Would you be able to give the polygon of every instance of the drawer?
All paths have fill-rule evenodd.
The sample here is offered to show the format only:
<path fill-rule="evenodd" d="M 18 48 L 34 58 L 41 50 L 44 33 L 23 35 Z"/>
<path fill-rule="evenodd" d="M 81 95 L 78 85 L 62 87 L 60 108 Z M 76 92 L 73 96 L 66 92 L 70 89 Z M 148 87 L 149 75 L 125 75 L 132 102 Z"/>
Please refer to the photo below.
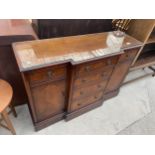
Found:
<path fill-rule="evenodd" d="M 125 54 L 122 54 L 119 61 L 120 61 L 123 62 L 121 61 L 133 60 L 135 57 L 137 53 L 137 50 L 130 50 L 132 51 L 127 51 L 123 53 Z"/>
<path fill-rule="evenodd" d="M 73 100 L 73 102 L 71 104 L 71 111 L 74 111 L 88 105 L 93 103 L 94 102 L 95 102 L 102 99 L 103 95 L 103 94 L 104 93 L 100 92 L 98 93 L 97 93 L 88 97 L 78 100 Z"/>
<path fill-rule="evenodd" d="M 114 66 L 114 64 L 116 64 L 118 59 L 119 58 L 115 56 L 115 57 L 108 58 L 100 60 L 95 62 L 85 63 L 78 66 L 77 67 L 76 72 L 76 76 L 80 76 L 83 75 L 96 71 L 98 69 L 109 66 Z"/>
<path fill-rule="evenodd" d="M 103 92 L 103 90 L 104 90 L 106 85 L 108 81 L 106 80 L 105 80 L 102 82 L 91 85 L 89 85 L 89 86 L 76 89 L 74 89 L 73 95 L 73 99 L 79 99 L 84 97 L 89 96 L 94 93 L 101 91 Z"/>
<path fill-rule="evenodd" d="M 84 87 L 86 85 L 91 84 L 95 82 L 95 84 L 98 80 L 99 81 L 107 80 L 110 76 L 113 70 L 113 67 L 109 67 L 105 68 L 103 70 L 99 70 L 99 72 L 95 74 L 90 74 L 87 76 L 83 76 L 79 78 L 75 79 L 74 86 L 77 87 Z"/>
<path fill-rule="evenodd" d="M 30 84 L 33 84 L 31 85 L 47 81 L 60 79 L 64 79 L 66 76 L 66 66 L 57 66 L 55 67 L 49 67 L 42 69 L 40 69 L 33 71 L 28 72 L 28 76 Z"/>

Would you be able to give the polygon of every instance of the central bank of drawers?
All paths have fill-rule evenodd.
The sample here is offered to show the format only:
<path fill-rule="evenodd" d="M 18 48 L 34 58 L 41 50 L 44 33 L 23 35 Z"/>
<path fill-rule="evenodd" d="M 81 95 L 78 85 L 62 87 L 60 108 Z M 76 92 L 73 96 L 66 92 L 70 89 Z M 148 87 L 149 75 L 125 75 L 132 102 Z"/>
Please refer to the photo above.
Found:
<path fill-rule="evenodd" d="M 99 60 L 95 62 L 87 63 L 79 65 L 76 68 L 74 82 L 73 87 L 72 100 L 71 107 L 71 111 L 74 111 L 81 108 L 86 106 L 90 104 L 98 101 L 102 99 L 104 90 L 108 81 L 109 78 L 112 73 L 114 66 L 117 63 L 118 57 L 114 57 L 112 58 L 108 58 L 103 60 Z"/>

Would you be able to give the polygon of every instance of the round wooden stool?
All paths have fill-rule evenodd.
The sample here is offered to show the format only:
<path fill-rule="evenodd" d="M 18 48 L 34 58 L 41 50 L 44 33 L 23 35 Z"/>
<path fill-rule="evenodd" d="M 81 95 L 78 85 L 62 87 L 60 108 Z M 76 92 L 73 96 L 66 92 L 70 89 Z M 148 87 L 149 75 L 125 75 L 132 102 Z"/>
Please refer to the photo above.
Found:
<path fill-rule="evenodd" d="M 0 120 L 0 126 L 1 126 L 11 131 L 11 133 L 15 135 L 16 133 L 14 128 L 10 120 L 7 112 L 7 108 L 8 108 L 11 102 L 12 96 L 13 96 L 13 92 L 12 88 L 9 83 L 8 83 L 5 81 L 0 79 L 0 113 L 2 117 Z M 4 120 L 7 126 L 6 126 L 1 123 Z"/>

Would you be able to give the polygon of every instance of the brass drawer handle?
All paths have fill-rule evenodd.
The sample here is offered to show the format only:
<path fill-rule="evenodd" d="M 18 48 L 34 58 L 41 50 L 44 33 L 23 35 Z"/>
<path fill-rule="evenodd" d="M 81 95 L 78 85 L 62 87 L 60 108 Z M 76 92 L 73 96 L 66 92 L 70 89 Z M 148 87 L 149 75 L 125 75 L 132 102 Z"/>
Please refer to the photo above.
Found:
<path fill-rule="evenodd" d="M 129 56 L 130 55 L 126 54 L 126 58 L 129 58 Z"/>
<path fill-rule="evenodd" d="M 81 104 L 79 103 L 76 105 L 81 106 Z"/>
<path fill-rule="evenodd" d="M 84 92 L 80 91 L 80 95 L 83 95 L 83 93 Z"/>
<path fill-rule="evenodd" d="M 87 81 L 84 79 L 82 79 L 83 84 L 85 82 Z"/>
<path fill-rule="evenodd" d="M 88 66 L 86 66 L 85 69 L 85 71 L 88 71 L 86 72 L 90 71 L 90 67 Z"/>
<path fill-rule="evenodd" d="M 93 97 L 96 99 L 99 97 L 95 96 Z"/>
<path fill-rule="evenodd" d="M 107 62 L 108 65 L 111 65 L 112 63 L 111 59 L 110 61 L 109 59 Z"/>
<path fill-rule="evenodd" d="M 48 71 L 47 74 L 49 78 L 52 78 L 53 76 L 53 72 L 52 71 Z"/>

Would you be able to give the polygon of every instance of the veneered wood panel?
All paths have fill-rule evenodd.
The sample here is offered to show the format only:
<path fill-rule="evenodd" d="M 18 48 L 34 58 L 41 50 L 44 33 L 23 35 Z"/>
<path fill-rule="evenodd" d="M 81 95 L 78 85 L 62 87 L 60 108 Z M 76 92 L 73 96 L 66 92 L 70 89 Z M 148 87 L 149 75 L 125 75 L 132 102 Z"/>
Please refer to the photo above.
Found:
<path fill-rule="evenodd" d="M 118 64 L 111 77 L 106 88 L 105 93 L 107 93 L 113 91 L 114 91 L 119 88 L 128 71 L 129 67 L 131 63 L 130 59 L 129 61 L 127 61 L 123 63 Z"/>
<path fill-rule="evenodd" d="M 132 62 L 133 62 L 134 56 L 135 55 L 136 55 L 138 51 L 138 47 L 137 49 L 130 50 L 128 51 L 124 51 L 126 52 L 122 55 L 121 55 L 119 60 L 113 71 L 112 76 L 110 78 L 105 90 L 105 94 L 106 93 L 112 92 L 120 88 L 121 85 L 124 80 L 124 79 L 128 72 Z"/>
<path fill-rule="evenodd" d="M 37 120 L 37 121 L 41 121 L 58 114 L 64 113 L 65 103 L 66 84 L 64 80 L 61 81 L 59 81 L 52 83 L 50 83 L 34 87 L 31 90 L 34 106 L 36 112 Z"/>

